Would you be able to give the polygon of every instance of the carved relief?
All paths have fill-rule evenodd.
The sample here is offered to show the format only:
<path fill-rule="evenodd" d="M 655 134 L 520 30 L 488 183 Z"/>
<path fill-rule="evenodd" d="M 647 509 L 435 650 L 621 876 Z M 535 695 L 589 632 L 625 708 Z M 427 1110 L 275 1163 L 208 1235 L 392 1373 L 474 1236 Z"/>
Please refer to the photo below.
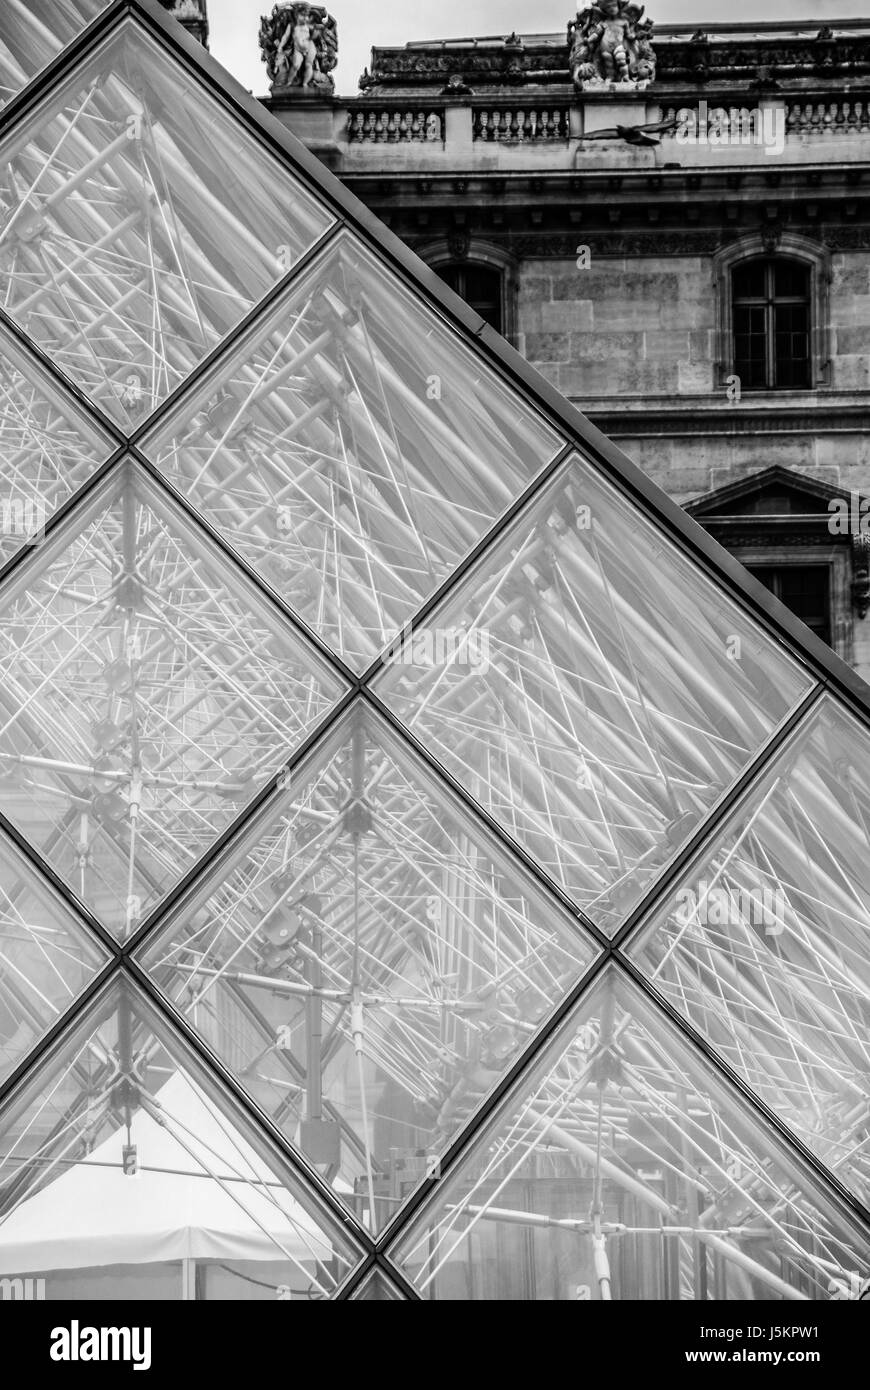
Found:
<path fill-rule="evenodd" d="M 334 83 L 330 74 L 337 64 L 338 46 L 336 22 L 322 6 L 299 3 L 280 3 L 275 5 L 270 16 L 261 18 L 260 49 L 267 68 L 273 92 L 299 91 L 334 92 Z"/>
<path fill-rule="evenodd" d="M 655 78 L 656 59 L 651 40 L 653 21 L 643 19 L 644 7 L 626 0 L 599 0 L 594 4 L 579 12 L 576 20 L 569 23 L 568 38 L 570 52 L 569 63 L 573 81 L 578 90 L 587 90 L 602 86 L 645 87 Z"/>

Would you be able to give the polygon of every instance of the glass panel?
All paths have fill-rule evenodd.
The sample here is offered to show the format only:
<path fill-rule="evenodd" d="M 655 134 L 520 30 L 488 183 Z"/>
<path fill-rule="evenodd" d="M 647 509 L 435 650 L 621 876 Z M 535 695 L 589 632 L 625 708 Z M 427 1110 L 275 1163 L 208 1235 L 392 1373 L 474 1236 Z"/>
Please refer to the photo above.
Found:
<path fill-rule="evenodd" d="M 776 369 L 776 384 L 781 387 L 801 388 L 809 385 L 809 310 L 805 304 L 776 305 L 774 312 L 774 322 Z"/>
<path fill-rule="evenodd" d="M 377 683 L 380 694 L 424 743 L 606 930 L 614 930 L 811 682 L 783 651 L 630 503 L 576 458 L 547 486 L 425 625 L 406 641 Z"/>
<path fill-rule="evenodd" d="M 443 322 L 347 235 L 294 283 L 272 313 L 238 345 L 145 446 L 177 488 L 185 493 L 326 641 L 357 669 L 366 667 L 559 448 L 559 439 L 516 393 L 501 383 Z"/>
<path fill-rule="evenodd" d="M 119 936 L 135 926 L 236 815 L 340 695 L 340 684 L 323 663 L 143 477 L 123 466 L 5 586 L 0 607 L 0 752 L 6 772 L 0 806 L 85 903 Z"/>
<path fill-rule="evenodd" d="M 15 95 L 109 4 L 109 0 L 3 0 L 0 22 L 0 108 Z"/>
<path fill-rule="evenodd" d="M 736 299 L 756 298 L 765 299 L 768 262 L 757 260 L 736 268 L 732 273 L 732 284 L 733 294 Z"/>
<path fill-rule="evenodd" d="M 4 564 L 22 545 L 38 543 L 42 539 L 44 526 L 57 507 L 73 494 L 113 451 L 114 446 L 49 376 L 0 328 L 0 564 Z"/>
<path fill-rule="evenodd" d="M 337 1221 L 319 1206 L 310 1190 L 208 1074 L 188 1054 L 181 1041 L 134 990 L 116 983 L 7 1107 L 0 1119 L 0 1278 L 25 1281 L 46 1300 L 306 1300 L 328 1298 L 359 1258 Z"/>
<path fill-rule="evenodd" d="M 870 1134 L 867 1121 L 867 1078 L 870 1068 L 870 741 L 865 729 L 827 698 L 757 783 L 632 944 L 630 954 L 670 1002 L 704 1034 L 730 1064 L 864 1202 L 870 1204 Z"/>
<path fill-rule="evenodd" d="M 464 1300 L 767 1300 L 855 1296 L 870 1267 L 866 1235 L 817 1181 L 760 1122 L 641 992 L 612 966 L 579 1005 L 537 1063 L 440 1184 L 389 1254 L 425 1298 Z"/>
<path fill-rule="evenodd" d="M 351 1301 L 406 1301 L 404 1296 L 380 1269 L 375 1269 L 362 1283 L 350 1297 Z"/>
<path fill-rule="evenodd" d="M 55 892 L 45 883 L 5 837 L 0 837 L 0 1082 L 5 1081 L 38 1041 L 69 1007 L 104 962 L 105 953 Z M 5 785 L 10 774 L 4 761 L 0 761 L 0 787 Z"/>
<path fill-rule="evenodd" d="M 381 720 L 357 711 L 343 720 L 235 848 L 229 862 L 217 864 L 159 939 L 148 943 L 143 962 L 159 984 L 284 1132 L 326 1176 L 372 1230 L 386 1224 L 590 962 L 596 949 L 431 778 Z"/>
<path fill-rule="evenodd" d="M 777 298 L 797 297 L 807 299 L 809 291 L 809 271 L 806 266 L 793 261 L 783 260 L 776 262 L 774 267 L 775 285 L 775 294 Z"/>
<path fill-rule="evenodd" d="M 0 286 L 4 307 L 105 412 L 126 429 L 140 423 L 249 310 L 329 224 L 332 217 L 178 64 L 129 19 L 0 145 L 0 182 L 5 210 L 0 215 Z"/>

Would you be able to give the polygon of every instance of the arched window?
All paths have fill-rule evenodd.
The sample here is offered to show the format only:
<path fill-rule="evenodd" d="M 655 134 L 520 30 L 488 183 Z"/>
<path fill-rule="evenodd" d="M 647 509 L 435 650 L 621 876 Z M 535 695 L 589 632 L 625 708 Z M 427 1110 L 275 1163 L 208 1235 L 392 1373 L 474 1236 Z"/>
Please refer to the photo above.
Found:
<path fill-rule="evenodd" d="M 732 271 L 732 316 L 734 340 L 734 369 L 743 389 L 805 389 L 811 386 L 810 268 L 800 261 L 783 257 L 759 257 L 737 264 Z"/>
<path fill-rule="evenodd" d="M 501 272 L 488 266 L 472 263 L 460 263 L 435 266 L 437 274 L 489 324 L 499 333 L 503 333 L 503 281 Z"/>

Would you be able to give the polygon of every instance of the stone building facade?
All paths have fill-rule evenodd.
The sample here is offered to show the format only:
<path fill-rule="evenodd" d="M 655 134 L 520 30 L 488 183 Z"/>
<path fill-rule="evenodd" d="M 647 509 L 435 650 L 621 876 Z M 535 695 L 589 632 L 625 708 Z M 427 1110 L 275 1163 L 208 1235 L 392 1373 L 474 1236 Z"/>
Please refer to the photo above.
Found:
<path fill-rule="evenodd" d="M 870 491 L 870 20 L 837 25 L 779 23 L 654 27 L 652 69 L 614 80 L 577 64 L 577 33 L 460 39 L 375 49 L 356 97 L 337 96 L 325 72 L 306 83 L 274 80 L 267 104 L 364 202 L 515 344 L 535 366 L 863 674 L 870 677 L 870 580 L 860 506 Z M 278 18 L 304 7 L 281 5 Z"/>

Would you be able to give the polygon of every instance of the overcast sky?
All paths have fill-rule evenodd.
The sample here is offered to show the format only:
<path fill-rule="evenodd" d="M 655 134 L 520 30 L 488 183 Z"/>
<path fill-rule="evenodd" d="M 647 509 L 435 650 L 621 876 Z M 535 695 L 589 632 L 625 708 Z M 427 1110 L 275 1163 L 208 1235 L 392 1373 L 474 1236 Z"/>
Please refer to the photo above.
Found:
<path fill-rule="evenodd" d="M 409 4 L 404 0 L 327 0 L 327 6 L 338 22 L 339 64 L 336 75 L 337 91 L 348 96 L 356 92 L 359 76 L 369 63 L 372 45 L 399 45 L 414 40 L 538 32 L 562 32 L 572 12 L 571 0 L 434 0 Z M 659 23 L 709 24 L 733 20 L 804 19 L 828 22 L 838 18 L 870 17 L 870 0 L 730 0 L 721 6 L 706 0 L 647 0 L 647 14 Z M 271 12 L 274 0 L 208 0 L 211 26 L 210 47 L 215 57 L 245 86 L 261 96 L 267 91 L 266 74 L 259 55 L 258 38 L 260 15 Z"/>

